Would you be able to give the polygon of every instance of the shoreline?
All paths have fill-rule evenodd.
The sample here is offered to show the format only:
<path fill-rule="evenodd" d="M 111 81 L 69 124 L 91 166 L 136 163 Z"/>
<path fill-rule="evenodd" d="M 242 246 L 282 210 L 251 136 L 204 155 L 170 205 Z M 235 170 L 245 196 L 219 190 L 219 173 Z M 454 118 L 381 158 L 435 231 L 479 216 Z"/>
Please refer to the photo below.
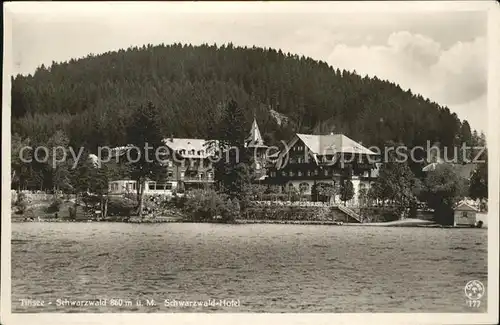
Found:
<path fill-rule="evenodd" d="M 148 219 L 140 220 L 136 219 L 128 220 L 79 220 L 57 219 L 23 220 L 12 221 L 12 223 L 42 222 L 57 223 L 129 223 L 140 224 L 173 223 L 205 223 L 242 225 L 257 224 L 269 224 L 292 225 L 314 225 L 337 226 L 372 227 L 397 227 L 442 228 L 476 228 L 471 226 L 454 226 L 440 225 L 432 221 L 417 219 L 407 219 L 388 222 L 347 223 L 329 220 L 319 221 L 321 220 L 300 221 L 292 220 L 258 220 L 238 219 L 231 223 L 215 222 L 199 222 L 170 218 L 162 218 L 160 219 Z M 481 228 L 487 229 L 487 225 Z"/>

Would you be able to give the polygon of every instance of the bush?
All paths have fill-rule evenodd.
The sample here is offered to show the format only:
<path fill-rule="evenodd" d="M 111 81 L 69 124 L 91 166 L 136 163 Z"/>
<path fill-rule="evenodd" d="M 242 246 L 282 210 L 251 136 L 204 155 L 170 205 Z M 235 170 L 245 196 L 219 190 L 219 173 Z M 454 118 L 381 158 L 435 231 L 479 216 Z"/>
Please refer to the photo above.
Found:
<path fill-rule="evenodd" d="M 227 214 L 223 215 L 223 220 L 227 222 L 232 221 L 233 221 L 239 217 L 241 212 L 241 208 L 239 202 L 237 198 L 235 198 L 232 202 L 230 199 L 227 201 L 226 208 L 226 213 Z"/>
<path fill-rule="evenodd" d="M 190 192 L 184 203 L 184 209 L 187 214 L 190 221 L 212 221 L 217 220 L 225 222 L 233 221 L 235 218 L 239 216 L 240 210 L 240 206 L 238 201 L 232 202 L 227 195 L 211 190 L 195 190 Z"/>
<path fill-rule="evenodd" d="M 28 207 L 28 202 L 26 201 L 22 201 L 16 205 L 17 209 L 16 215 L 17 214 L 24 214 L 26 211 Z"/>
<path fill-rule="evenodd" d="M 107 212 L 109 216 L 130 216 L 136 208 L 138 203 L 134 200 L 129 199 L 124 197 L 111 197 L 108 203 Z"/>
<path fill-rule="evenodd" d="M 94 207 L 100 204 L 101 199 L 100 196 L 93 194 L 84 193 L 82 196 L 82 201 L 85 205 L 90 207 Z"/>
<path fill-rule="evenodd" d="M 17 214 L 24 214 L 26 211 L 28 207 L 29 203 L 29 201 L 26 194 L 24 193 L 19 193 L 14 204 L 17 208 Z"/>
<path fill-rule="evenodd" d="M 63 204 L 63 200 L 60 198 L 55 198 L 47 208 L 46 207 L 46 212 L 48 213 L 52 213 L 59 212 L 62 204 Z"/>
<path fill-rule="evenodd" d="M 176 208 L 181 210 L 185 208 L 185 204 L 187 200 L 186 196 L 182 196 L 174 195 L 170 201 L 166 202 L 166 205 L 170 207 Z"/>
<path fill-rule="evenodd" d="M 74 207 L 70 206 L 71 207 L 68 207 L 69 214 L 69 218 L 74 220 L 75 218 L 76 220 L 76 209 L 78 208 Z"/>

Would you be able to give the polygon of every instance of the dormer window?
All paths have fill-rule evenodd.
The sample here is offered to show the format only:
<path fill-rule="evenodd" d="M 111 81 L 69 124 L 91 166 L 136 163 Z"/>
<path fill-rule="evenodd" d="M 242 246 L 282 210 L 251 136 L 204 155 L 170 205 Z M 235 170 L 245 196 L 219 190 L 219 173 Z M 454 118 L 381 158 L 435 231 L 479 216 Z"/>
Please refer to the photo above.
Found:
<path fill-rule="evenodd" d="M 192 155 L 196 154 L 195 153 L 195 150 L 193 149 L 191 150 L 190 150 L 189 154 Z"/>

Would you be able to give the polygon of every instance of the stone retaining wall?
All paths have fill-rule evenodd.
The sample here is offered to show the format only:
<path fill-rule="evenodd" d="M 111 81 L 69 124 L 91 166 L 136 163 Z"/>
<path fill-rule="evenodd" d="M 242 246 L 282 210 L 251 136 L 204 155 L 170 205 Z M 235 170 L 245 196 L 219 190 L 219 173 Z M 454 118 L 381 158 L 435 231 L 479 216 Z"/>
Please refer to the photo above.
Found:
<path fill-rule="evenodd" d="M 247 220 L 286 220 L 309 221 L 313 220 L 320 221 L 347 221 L 346 215 L 335 207 L 314 207 L 310 206 L 308 207 L 286 206 L 254 206 L 247 209 L 246 213 L 240 218 Z"/>

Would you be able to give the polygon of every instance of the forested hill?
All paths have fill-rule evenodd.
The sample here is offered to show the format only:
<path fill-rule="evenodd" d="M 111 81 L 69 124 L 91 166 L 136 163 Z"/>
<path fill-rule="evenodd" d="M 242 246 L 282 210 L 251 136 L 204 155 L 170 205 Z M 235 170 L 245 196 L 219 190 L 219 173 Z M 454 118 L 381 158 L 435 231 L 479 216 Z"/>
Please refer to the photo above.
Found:
<path fill-rule="evenodd" d="M 374 78 L 362 77 L 355 73 L 331 67 L 327 63 L 271 49 L 234 47 L 230 44 L 221 47 L 205 45 L 197 46 L 175 44 L 169 45 L 135 47 L 118 51 L 38 68 L 34 75 L 13 77 L 12 100 L 12 132 L 39 142 L 44 142 L 58 129 L 65 130 L 73 146 L 87 145 L 92 150 L 98 145 L 121 145 L 125 143 L 125 130 L 130 113 L 135 106 L 151 101 L 163 110 L 161 118 L 165 134 L 180 137 L 193 137 L 210 138 L 220 117 L 220 107 L 232 97 L 245 109 L 248 129 L 254 114 L 267 141 L 272 142 L 290 137 L 293 132 L 322 134 L 332 132 L 343 133 L 367 145 L 379 145 L 388 140 L 401 141 L 410 146 L 425 145 L 427 140 L 449 146 L 462 141 L 471 142 L 473 137 L 468 123 L 460 121 L 456 114 L 410 91 L 404 91 L 396 84 Z M 271 109 L 285 115 L 289 122 L 280 126 L 272 116 Z"/>

